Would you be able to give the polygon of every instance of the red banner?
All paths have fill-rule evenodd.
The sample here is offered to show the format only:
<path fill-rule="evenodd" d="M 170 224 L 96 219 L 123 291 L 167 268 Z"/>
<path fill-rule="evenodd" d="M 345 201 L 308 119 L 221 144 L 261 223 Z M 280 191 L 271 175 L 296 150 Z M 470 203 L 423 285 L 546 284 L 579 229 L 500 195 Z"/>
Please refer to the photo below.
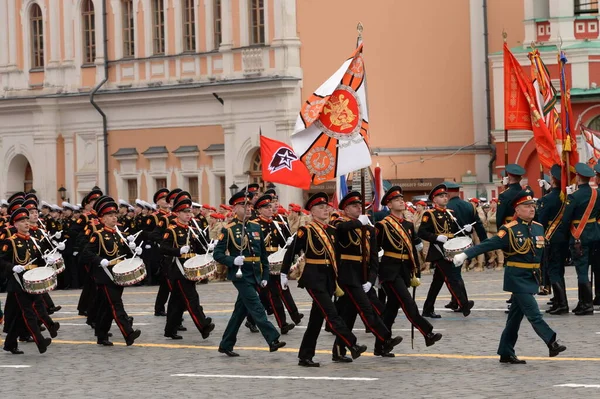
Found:
<path fill-rule="evenodd" d="M 289 145 L 279 141 L 267 138 L 261 135 L 260 138 L 260 145 L 263 180 L 301 188 L 306 190 L 310 189 L 311 177 L 306 165 L 302 162 Z"/>

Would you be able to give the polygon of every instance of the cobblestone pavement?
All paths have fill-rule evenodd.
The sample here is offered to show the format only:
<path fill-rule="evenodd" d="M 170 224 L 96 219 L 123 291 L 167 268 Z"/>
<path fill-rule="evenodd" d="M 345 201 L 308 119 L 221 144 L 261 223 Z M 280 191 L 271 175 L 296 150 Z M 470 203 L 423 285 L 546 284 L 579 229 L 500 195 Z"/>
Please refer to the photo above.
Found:
<path fill-rule="evenodd" d="M 152 308 L 157 287 L 126 287 L 124 297 L 125 307 L 143 334 L 133 347 L 126 347 L 118 329 L 113 327 L 115 347 L 97 347 L 92 331 L 76 311 L 79 290 L 55 291 L 51 297 L 64 308 L 52 317 L 62 325 L 59 333 L 46 354 L 40 355 L 33 344 L 20 344 L 26 355 L 17 356 L 3 351 L 0 355 L 0 385 L 3 398 L 30 398 L 38 395 L 47 398 L 122 398 L 185 397 L 279 398 L 336 397 L 340 395 L 365 398 L 396 397 L 426 398 L 457 397 L 467 398 L 542 397 L 587 397 L 600 395 L 600 328 L 598 316 L 544 316 L 568 348 L 565 353 L 550 359 L 545 345 L 536 335 L 527 321 L 523 321 L 517 348 L 518 354 L 528 365 L 504 365 L 499 363 L 496 348 L 506 317 L 504 311 L 509 294 L 502 292 L 502 271 L 466 272 L 465 279 L 470 298 L 475 301 L 475 308 L 467 319 L 442 307 L 450 297 L 444 287 L 436 305 L 442 319 L 433 320 L 434 328 L 445 336 L 434 346 L 427 348 L 418 332 L 411 350 L 410 327 L 401 311 L 394 332 L 405 339 L 395 350 L 396 358 L 375 358 L 372 354 L 374 340 L 358 321 L 355 331 L 360 343 L 368 345 L 369 351 L 351 364 L 332 364 L 330 352 L 334 337 L 323 331 L 315 360 L 321 362 L 321 368 L 308 369 L 297 366 L 297 353 L 308 318 L 310 304 L 308 295 L 292 282 L 294 296 L 305 317 L 302 324 L 282 338 L 288 346 L 272 354 L 260 334 L 252 334 L 243 326 L 238 336 L 239 358 L 229 358 L 216 351 L 235 301 L 236 291 L 230 282 L 197 286 L 205 312 L 213 318 L 217 329 L 204 341 L 186 314 L 184 323 L 188 328 L 183 340 L 175 341 L 163 337 L 164 318 L 154 316 Z M 568 268 L 567 284 L 572 307 L 576 304 L 576 281 L 573 268 Z M 423 284 L 417 291 L 418 304 L 422 306 L 432 275 L 423 275 Z M 543 296 L 537 298 L 543 309 L 549 297 Z"/>

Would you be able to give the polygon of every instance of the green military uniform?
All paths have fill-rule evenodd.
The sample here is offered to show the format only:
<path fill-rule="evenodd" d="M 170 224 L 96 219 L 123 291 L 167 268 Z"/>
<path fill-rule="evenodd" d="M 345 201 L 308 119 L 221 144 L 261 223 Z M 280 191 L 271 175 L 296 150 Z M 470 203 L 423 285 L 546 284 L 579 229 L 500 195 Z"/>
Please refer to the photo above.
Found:
<path fill-rule="evenodd" d="M 527 317 L 536 332 L 550 348 L 550 356 L 555 356 L 566 348 L 556 343 L 556 334 L 543 319 L 537 303 L 533 296 L 538 292 L 540 275 L 539 268 L 545 243 L 543 225 L 533 221 L 529 222 L 518 218 L 498 229 L 497 235 L 474 247 L 468 249 L 463 253 L 469 258 L 473 258 L 478 255 L 486 252 L 501 249 L 506 253 L 506 258 L 503 290 L 512 293 L 512 305 L 509 311 L 506 325 L 501 337 L 497 354 L 501 355 L 501 362 L 514 363 L 523 363 L 516 358 L 514 349 L 518 336 L 518 332 L 523 316 Z M 512 204 L 513 208 L 522 204 L 530 204 L 534 201 L 530 191 L 523 190 L 515 196 Z"/>
<path fill-rule="evenodd" d="M 520 183 L 513 183 L 508 185 L 507 189 L 499 195 L 498 200 L 496 225 L 498 229 L 504 224 L 512 220 L 512 216 L 514 215 L 514 208 L 510 205 L 514 199 L 522 190 Z M 521 176 L 525 174 L 525 170 L 520 166 L 516 164 L 506 165 L 506 173 L 515 176 Z"/>
<path fill-rule="evenodd" d="M 233 312 L 224 333 L 218 350 L 231 356 L 237 356 L 232 350 L 236 342 L 237 333 L 245 317 L 250 314 L 269 345 L 279 344 L 278 339 L 280 335 L 271 322 L 267 320 L 266 313 L 257 293 L 257 287 L 264 281 L 269 281 L 269 267 L 267 254 L 264 244 L 264 238 L 259 224 L 251 221 L 245 222 L 245 227 L 240 219 L 234 218 L 232 222 L 223 228 L 213 254 L 214 260 L 228 267 L 227 279 L 233 282 L 238 294 Z M 239 256 L 245 256 L 243 264 L 240 268 L 242 273 L 242 277 L 237 277 L 236 273 L 239 267 L 233 261 Z M 232 197 L 229 205 L 234 205 L 239 202 L 240 198 L 244 201 L 244 193 L 240 192 Z"/>
<path fill-rule="evenodd" d="M 593 315 L 592 295 L 591 286 L 588 274 L 590 252 L 595 243 L 600 240 L 600 228 L 596 222 L 600 214 L 600 202 L 597 198 L 598 190 L 592 189 L 588 183 L 579 184 L 578 190 L 567 197 L 565 209 L 560 228 L 560 232 L 570 239 L 570 246 L 572 258 L 577 272 L 580 299 L 580 303 L 574 312 L 578 315 Z M 586 164 L 578 163 L 575 168 L 578 175 L 587 178 L 594 177 L 594 171 Z"/>

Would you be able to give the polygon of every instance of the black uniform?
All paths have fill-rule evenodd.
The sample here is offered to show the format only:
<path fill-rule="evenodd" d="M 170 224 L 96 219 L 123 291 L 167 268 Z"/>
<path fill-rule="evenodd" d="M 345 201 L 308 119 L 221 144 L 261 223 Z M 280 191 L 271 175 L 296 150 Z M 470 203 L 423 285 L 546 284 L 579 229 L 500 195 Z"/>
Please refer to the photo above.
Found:
<path fill-rule="evenodd" d="M 161 209 L 147 218 L 143 226 L 144 232 L 140 235 L 146 242 L 151 243 L 152 248 L 156 248 L 157 252 L 155 257 L 158 262 L 158 266 L 157 274 L 159 283 L 159 287 L 155 301 L 154 310 L 156 315 L 164 315 L 167 302 L 172 291 L 172 286 L 168 274 L 168 269 L 167 258 L 160 252 L 160 244 L 167 229 L 172 222 L 170 218 L 172 214 Z"/>

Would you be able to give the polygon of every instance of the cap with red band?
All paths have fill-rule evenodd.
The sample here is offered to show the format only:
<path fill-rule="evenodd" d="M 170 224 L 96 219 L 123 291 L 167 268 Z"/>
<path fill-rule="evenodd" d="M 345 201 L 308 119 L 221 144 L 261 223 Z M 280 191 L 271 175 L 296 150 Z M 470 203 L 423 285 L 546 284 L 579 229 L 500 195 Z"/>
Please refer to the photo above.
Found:
<path fill-rule="evenodd" d="M 428 197 L 430 201 L 433 200 L 434 197 L 447 193 L 447 189 L 445 184 L 443 182 L 432 189 L 428 196 Z"/>
<path fill-rule="evenodd" d="M 339 204 L 339 209 L 344 209 L 348 206 L 353 204 L 362 203 L 362 196 L 360 192 L 356 191 L 351 191 L 342 198 Z M 329 205 L 332 206 L 333 204 Z"/>
<path fill-rule="evenodd" d="M 323 192 L 319 192 L 311 196 L 308 200 L 305 205 L 305 209 L 309 211 L 310 211 L 312 207 L 323 204 L 327 204 L 329 199 L 327 194 Z"/>
<path fill-rule="evenodd" d="M 13 225 L 17 222 L 29 218 L 29 210 L 23 207 L 19 207 L 13 212 L 12 213 L 10 217 L 10 224 Z"/>

